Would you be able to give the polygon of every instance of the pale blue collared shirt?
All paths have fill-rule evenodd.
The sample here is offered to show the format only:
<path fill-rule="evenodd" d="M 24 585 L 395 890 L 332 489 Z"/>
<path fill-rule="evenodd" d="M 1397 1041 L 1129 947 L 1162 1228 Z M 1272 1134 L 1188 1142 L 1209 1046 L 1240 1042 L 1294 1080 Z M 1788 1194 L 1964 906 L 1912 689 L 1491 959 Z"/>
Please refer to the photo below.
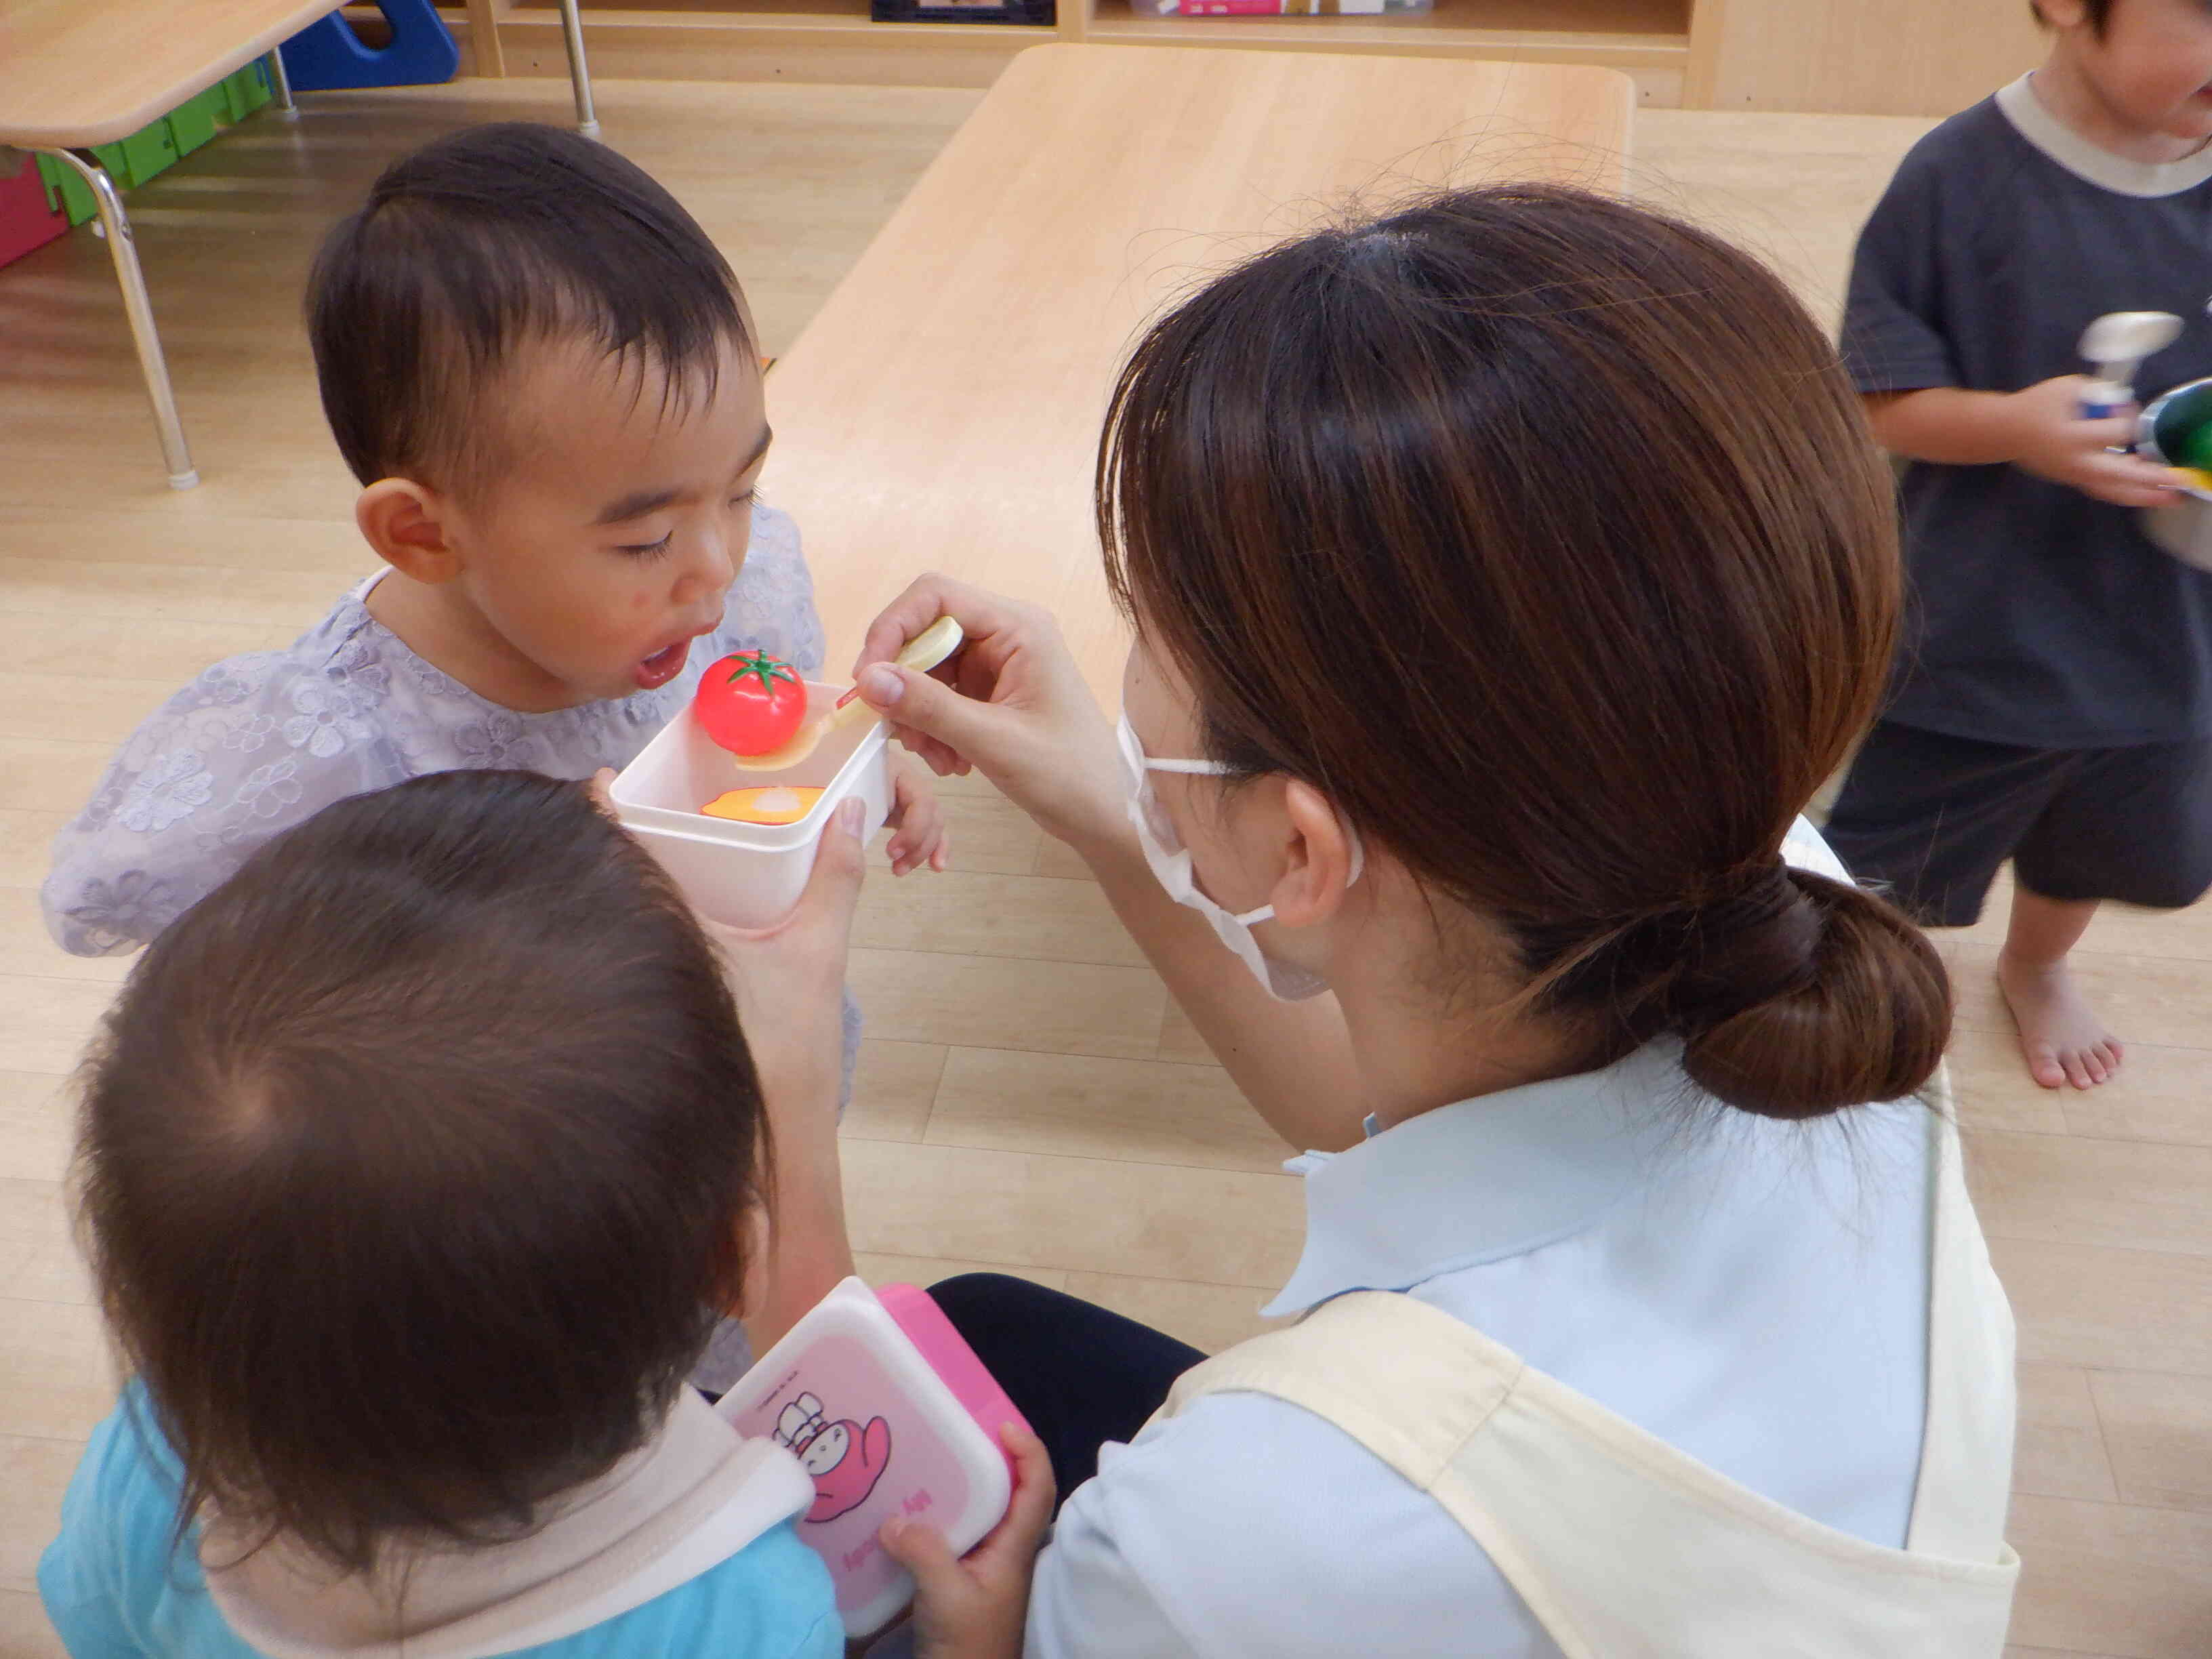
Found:
<path fill-rule="evenodd" d="M 1409 1120 L 1341 1154 L 1304 1156 L 1309 1231 L 1301 1261 L 1267 1313 L 1288 1316 L 1356 1288 L 1403 1291 L 1455 1315 L 1601 1404 L 1746 1486 L 1819 1522 L 1889 1547 L 1902 1545 L 1909 1521 L 1924 1416 L 1929 1243 L 1925 1133 L 1917 1103 L 1869 1107 L 1807 1126 L 1755 1118 L 1704 1097 L 1680 1069 L 1678 1046 L 1662 1041 L 1602 1071 L 1475 1097 Z M 1025 1650 L 1046 1659 L 1485 1656 L 1557 1659 L 1559 1653 L 1486 1555 L 1438 1506 L 1322 1419 L 1263 1395 L 1227 1393 L 1103 1452 L 1097 1476 L 1070 1495 L 1037 1569 Z"/>

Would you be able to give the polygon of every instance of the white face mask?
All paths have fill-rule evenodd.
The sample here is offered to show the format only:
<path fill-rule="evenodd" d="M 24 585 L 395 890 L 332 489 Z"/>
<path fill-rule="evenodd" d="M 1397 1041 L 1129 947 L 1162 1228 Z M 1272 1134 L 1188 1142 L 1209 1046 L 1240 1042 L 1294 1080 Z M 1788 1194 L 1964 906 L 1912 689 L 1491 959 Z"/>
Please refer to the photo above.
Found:
<path fill-rule="evenodd" d="M 1326 981 L 1309 970 L 1266 957 L 1251 931 L 1252 924 L 1273 919 L 1275 908 L 1270 904 L 1239 915 L 1230 913 L 1197 889 L 1191 858 L 1152 789 L 1148 775 L 1151 770 L 1201 775 L 1227 775 L 1231 769 L 1211 761 L 1147 758 L 1125 714 L 1119 720 L 1117 733 L 1128 795 L 1127 811 L 1149 867 L 1171 900 L 1196 911 L 1206 920 L 1218 937 L 1277 1000 L 1293 1001 L 1310 999 L 1327 988 Z M 1364 868 L 1364 848 L 1357 830 L 1346 825 L 1351 848 L 1351 871 L 1347 885 L 1357 882 Z"/>

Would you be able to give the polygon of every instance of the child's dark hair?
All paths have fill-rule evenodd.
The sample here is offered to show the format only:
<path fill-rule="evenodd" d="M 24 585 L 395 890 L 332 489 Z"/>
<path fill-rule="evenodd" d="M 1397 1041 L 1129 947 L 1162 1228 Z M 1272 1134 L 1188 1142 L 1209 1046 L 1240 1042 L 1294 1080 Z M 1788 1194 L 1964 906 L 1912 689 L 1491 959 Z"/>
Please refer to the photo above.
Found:
<path fill-rule="evenodd" d="M 653 861 L 575 786 L 520 773 L 454 771 L 337 803 L 272 843 L 157 939 L 133 970 L 85 1069 L 78 1169 L 82 1217 L 104 1309 L 184 1469 L 179 1531 L 206 1506 L 261 1540 L 281 1533 L 346 1570 L 368 1568 L 393 1534 L 480 1540 L 530 1527 L 543 1500 L 603 1472 L 652 1435 L 744 1277 L 745 1228 L 767 1151 L 757 1079 L 714 949 Z"/>
<path fill-rule="evenodd" d="M 2100 39 L 2105 33 L 2114 0 L 2083 0 L 2083 6 L 2094 33 Z M 2039 0 L 2029 0 L 2029 8 L 2036 21 L 2047 27 L 2051 26 Z"/>
<path fill-rule="evenodd" d="M 702 228 L 663 187 L 615 150 L 565 129 L 524 122 L 474 126 L 435 140 L 385 169 L 363 206 L 330 232 L 311 271 L 305 305 L 325 411 L 341 453 L 362 483 L 396 475 L 464 492 L 480 489 L 500 469 L 510 434 L 484 416 L 484 395 L 523 341 L 580 336 L 641 376 L 649 367 L 665 373 L 670 398 L 713 397 L 721 345 L 748 345 L 735 275 Z"/>
<path fill-rule="evenodd" d="M 1946 973 L 1927 939 L 1883 899 L 1781 863 L 1784 835 L 1874 714 L 1895 639 L 1902 585 L 1890 477 L 1832 344 L 1773 274 L 1711 235 L 1633 207 L 1569 189 L 1524 185 L 1443 195 L 1389 216 L 1291 240 L 1222 276 L 1152 328 L 1120 378 L 1098 460 L 1099 526 L 1117 599 L 1194 687 L 1206 751 L 1243 777 L 1284 773 L 1321 788 L 1430 889 L 1504 925 L 1531 1005 L 1555 1011 L 1597 1065 L 1666 1032 L 1682 1038 L 1689 1075 L 1723 1101 L 1759 1114 L 1799 1118 L 1911 1093 L 1939 1064 L 1952 1012 Z"/>

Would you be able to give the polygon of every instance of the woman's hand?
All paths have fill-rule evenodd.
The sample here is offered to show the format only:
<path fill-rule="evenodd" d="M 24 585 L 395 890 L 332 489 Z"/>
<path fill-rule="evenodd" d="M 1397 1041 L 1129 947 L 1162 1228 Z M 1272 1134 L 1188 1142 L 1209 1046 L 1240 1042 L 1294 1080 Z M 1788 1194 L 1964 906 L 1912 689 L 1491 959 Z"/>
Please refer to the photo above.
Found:
<path fill-rule="evenodd" d="M 1128 835 L 1114 732 L 1081 677 L 1048 612 L 932 574 L 918 580 L 872 624 L 855 666 L 861 699 L 891 721 L 902 742 L 940 775 L 978 769 L 1050 834 L 1079 848 L 1118 841 Z M 944 614 L 958 619 L 967 636 L 961 650 L 931 675 L 898 667 L 890 660 L 908 641 Z"/>
<path fill-rule="evenodd" d="M 1026 1429 L 1011 1423 L 1001 1426 L 1000 1440 L 1015 1461 L 1015 1485 L 1008 1510 L 997 1527 L 963 1558 L 954 1558 L 942 1534 L 926 1524 L 895 1517 L 884 1524 L 879 1539 L 886 1552 L 914 1577 L 917 1588 L 914 1613 L 915 1659 L 1020 1659 L 1033 1565 L 1048 1526 L 1056 1489 L 1048 1457 L 1041 1440 Z"/>
<path fill-rule="evenodd" d="M 764 1352 L 854 1268 L 843 1217 L 836 1127 L 842 1052 L 842 1002 L 852 921 L 865 870 L 864 804 L 854 799 L 841 804 L 822 836 L 808 884 L 795 908 L 779 922 L 763 929 L 734 929 L 702 919 L 702 925 L 720 947 L 760 1085 L 773 1153 L 774 1187 L 768 1202 L 769 1243 L 753 1256 L 742 1311 L 756 1352 Z"/>
<path fill-rule="evenodd" d="M 852 923 L 865 871 L 864 803 L 854 799 L 841 804 L 823 830 L 806 888 L 789 914 L 764 929 L 737 929 L 702 917 L 702 925 L 722 951 L 739 1016 L 776 1131 L 784 1129 L 781 1119 L 826 1097 L 832 1120 L 842 1078 L 842 1001 Z"/>

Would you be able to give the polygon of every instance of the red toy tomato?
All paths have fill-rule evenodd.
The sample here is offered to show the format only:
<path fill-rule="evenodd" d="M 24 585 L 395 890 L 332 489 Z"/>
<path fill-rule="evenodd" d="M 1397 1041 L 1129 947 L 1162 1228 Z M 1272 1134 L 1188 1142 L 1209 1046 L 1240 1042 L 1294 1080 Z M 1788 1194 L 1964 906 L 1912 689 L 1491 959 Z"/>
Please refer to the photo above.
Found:
<path fill-rule="evenodd" d="M 765 754 L 780 747 L 797 733 L 808 708 L 806 690 L 793 667 L 758 650 L 726 656 L 710 665 L 701 678 L 693 705 L 698 721 L 714 743 L 732 753 L 745 756 Z"/>

